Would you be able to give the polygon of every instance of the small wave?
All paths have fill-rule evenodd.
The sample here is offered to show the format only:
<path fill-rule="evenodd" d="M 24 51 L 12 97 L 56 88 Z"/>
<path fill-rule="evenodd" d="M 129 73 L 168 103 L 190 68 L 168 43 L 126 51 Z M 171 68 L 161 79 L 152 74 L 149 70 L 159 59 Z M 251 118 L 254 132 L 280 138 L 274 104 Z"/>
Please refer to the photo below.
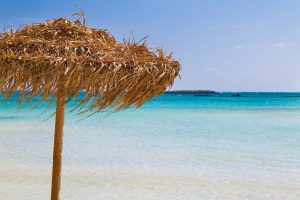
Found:
<path fill-rule="evenodd" d="M 19 116 L 0 116 L 0 120 L 6 120 L 17 119 L 21 117 Z"/>
<path fill-rule="evenodd" d="M 284 96 L 282 97 L 291 98 L 300 98 L 300 96 Z"/>
<path fill-rule="evenodd" d="M 210 95 L 200 94 L 195 94 L 197 95 L 193 95 L 197 97 L 203 97 L 212 96 L 214 95 Z"/>

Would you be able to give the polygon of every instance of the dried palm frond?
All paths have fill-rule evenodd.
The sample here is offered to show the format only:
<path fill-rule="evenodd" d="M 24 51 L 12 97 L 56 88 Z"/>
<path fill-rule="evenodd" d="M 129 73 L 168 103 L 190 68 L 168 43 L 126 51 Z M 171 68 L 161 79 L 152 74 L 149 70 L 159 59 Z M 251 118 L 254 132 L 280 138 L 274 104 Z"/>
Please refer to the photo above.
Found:
<path fill-rule="evenodd" d="M 70 21 L 66 19 L 61 18 L 59 19 L 24 27 L 18 31 L 5 32 L 0 34 L 0 93 L 3 91 L 8 99 L 16 92 L 20 92 L 22 96 L 21 102 L 28 98 L 30 99 L 38 95 L 43 95 L 41 101 L 45 101 L 52 96 L 57 93 L 58 88 L 62 88 L 67 101 L 84 91 L 84 96 L 77 106 L 85 111 L 99 112 L 108 107 L 113 106 L 118 111 L 134 105 L 138 107 L 155 96 L 163 94 L 165 90 L 173 84 L 175 78 L 179 75 L 180 67 L 180 63 L 173 59 L 171 55 L 165 55 L 161 49 L 157 49 L 157 53 L 152 52 L 143 44 L 125 42 L 119 43 L 105 30 L 88 28 L 83 24 Z M 93 98 L 92 102 L 88 101 Z"/>

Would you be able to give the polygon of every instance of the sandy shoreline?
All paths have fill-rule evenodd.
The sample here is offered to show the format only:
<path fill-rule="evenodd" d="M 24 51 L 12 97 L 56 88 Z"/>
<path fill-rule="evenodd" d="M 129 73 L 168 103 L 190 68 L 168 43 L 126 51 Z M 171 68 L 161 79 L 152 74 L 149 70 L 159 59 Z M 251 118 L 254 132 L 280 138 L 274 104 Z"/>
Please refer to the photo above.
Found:
<path fill-rule="evenodd" d="M 273 183 L 260 178 L 259 180 L 252 179 L 246 175 L 244 177 L 219 173 L 215 174 L 203 171 L 194 175 L 190 175 L 178 173 L 167 173 L 154 170 L 123 169 L 119 168 L 106 169 L 102 168 L 94 169 L 88 169 L 66 166 L 63 170 L 63 176 L 62 199 L 83 199 L 88 197 L 88 199 L 152 199 L 214 199 L 297 199 L 300 195 L 299 179 L 291 177 L 283 181 L 274 179 Z M 49 199 L 50 183 L 51 171 L 49 166 L 36 166 L 10 163 L 12 164 L 5 164 L 0 166 L 0 199 L 29 199 L 36 200 Z"/>

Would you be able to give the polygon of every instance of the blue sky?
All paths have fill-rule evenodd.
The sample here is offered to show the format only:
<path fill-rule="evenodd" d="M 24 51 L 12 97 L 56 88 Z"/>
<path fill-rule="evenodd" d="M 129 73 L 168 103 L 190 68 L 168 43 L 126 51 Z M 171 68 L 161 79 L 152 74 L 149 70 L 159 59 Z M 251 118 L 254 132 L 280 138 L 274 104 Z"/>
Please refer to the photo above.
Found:
<path fill-rule="evenodd" d="M 150 0 L 97 0 L 54 0 L 48 1 L 34 0 L 0 0 L 0 26 L 12 26 L 17 28 L 22 24 L 28 24 L 61 17 L 74 19 L 71 14 L 78 11 L 76 5 L 84 10 L 90 27 L 105 28 L 119 40 L 131 37 L 132 32 L 137 39 L 148 35 L 148 46 L 153 47 L 164 47 L 168 53 L 174 51 L 174 57 L 182 61 L 182 78 L 175 81 L 174 89 L 210 89 L 220 91 L 300 91 L 300 0 Z"/>

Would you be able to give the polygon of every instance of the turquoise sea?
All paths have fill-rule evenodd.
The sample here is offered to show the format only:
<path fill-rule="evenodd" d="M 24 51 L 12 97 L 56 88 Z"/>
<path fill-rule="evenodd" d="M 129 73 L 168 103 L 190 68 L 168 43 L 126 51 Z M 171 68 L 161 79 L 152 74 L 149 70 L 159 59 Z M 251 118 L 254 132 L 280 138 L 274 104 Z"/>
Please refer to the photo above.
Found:
<path fill-rule="evenodd" d="M 86 119 L 81 115 L 74 113 L 67 113 L 65 127 L 61 199 L 80 200 L 96 200 L 100 199 L 111 200 L 170 200 L 300 200 L 300 93 L 229 93 L 224 93 L 206 96 L 197 96 L 193 94 L 180 94 L 172 93 L 156 98 L 137 110 L 132 109 L 112 114 L 108 111 Z M 54 124 L 53 107 L 42 113 L 46 105 L 42 105 L 32 111 L 26 104 L 21 110 L 17 109 L 16 97 L 1 105 L 0 110 L 0 199 L 10 200 L 45 200 L 50 198 Z"/>

